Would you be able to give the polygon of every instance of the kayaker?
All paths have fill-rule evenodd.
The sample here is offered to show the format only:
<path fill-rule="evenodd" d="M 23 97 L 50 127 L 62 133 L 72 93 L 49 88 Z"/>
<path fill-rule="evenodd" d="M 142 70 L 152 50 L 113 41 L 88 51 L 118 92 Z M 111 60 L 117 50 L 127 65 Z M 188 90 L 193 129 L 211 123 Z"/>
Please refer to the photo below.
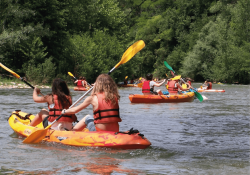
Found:
<path fill-rule="evenodd" d="M 187 83 L 191 85 L 191 79 L 190 78 L 186 78 L 187 82 Z"/>
<path fill-rule="evenodd" d="M 179 83 L 178 81 L 179 81 L 181 77 L 180 75 L 178 76 L 173 77 L 175 78 L 171 78 L 171 79 L 168 85 L 169 85 L 168 88 L 169 94 L 172 95 L 178 95 L 179 90 L 184 91 L 186 91 L 190 89 L 191 87 L 191 85 L 187 84 L 188 86 L 187 88 L 183 88 Z"/>
<path fill-rule="evenodd" d="M 31 121 L 30 126 L 35 126 L 42 122 L 43 122 L 44 128 L 58 117 L 61 115 L 61 111 L 66 108 L 70 107 L 72 103 L 72 101 L 68 87 L 65 81 L 59 78 L 54 79 L 54 80 L 52 84 L 52 93 L 44 96 L 38 96 L 39 92 L 40 94 L 40 89 L 38 88 L 34 88 L 33 95 L 33 100 L 38 103 L 47 103 L 48 105 L 48 109 L 50 110 L 44 109 L 43 109 L 37 114 L 36 114 L 35 118 Z M 53 124 L 51 128 L 56 130 L 60 130 L 65 128 L 70 131 L 73 127 L 73 126 L 72 122 L 77 121 L 77 117 L 73 114 L 71 115 L 63 115 L 57 122 Z"/>
<path fill-rule="evenodd" d="M 122 121 L 119 114 L 119 105 L 118 100 L 119 102 L 120 97 L 116 83 L 114 81 L 109 75 L 105 74 L 100 74 L 97 78 L 92 92 L 90 96 L 85 99 L 81 104 L 75 107 L 69 109 L 65 109 L 62 111 L 66 114 L 74 114 L 79 112 L 84 109 L 91 104 L 93 108 L 93 115 L 95 116 L 87 115 L 79 122 L 74 126 L 73 130 L 76 131 L 82 131 L 85 127 L 90 131 L 111 131 L 118 132 L 119 130 L 119 126 L 118 122 Z"/>
<path fill-rule="evenodd" d="M 142 93 L 145 95 L 153 95 L 151 94 L 158 95 L 163 95 L 163 94 L 159 88 L 157 91 L 154 91 L 154 86 L 159 87 L 163 84 L 165 83 L 166 79 L 165 79 L 160 83 L 156 83 L 156 82 L 151 79 L 153 79 L 153 75 L 150 73 L 149 72 L 146 76 L 146 81 L 144 81 L 142 88 Z"/>
<path fill-rule="evenodd" d="M 127 79 L 124 79 L 124 85 L 127 85 L 128 83 Z"/>
<path fill-rule="evenodd" d="M 208 78 L 203 85 L 202 88 L 205 89 L 212 89 L 212 83 Z"/>
<path fill-rule="evenodd" d="M 73 82 L 77 84 L 77 87 L 83 87 L 87 88 L 88 85 L 85 77 L 79 77 L 79 80 L 75 80 L 77 81 Z"/>

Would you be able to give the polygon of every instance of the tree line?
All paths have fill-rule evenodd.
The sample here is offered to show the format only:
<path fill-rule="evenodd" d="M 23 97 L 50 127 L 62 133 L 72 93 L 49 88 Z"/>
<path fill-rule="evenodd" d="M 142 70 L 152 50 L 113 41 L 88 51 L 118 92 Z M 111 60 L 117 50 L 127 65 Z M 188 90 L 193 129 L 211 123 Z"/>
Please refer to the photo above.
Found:
<path fill-rule="evenodd" d="M 153 73 L 156 78 L 165 78 L 168 71 L 164 64 L 165 60 L 179 74 L 200 81 L 207 79 L 231 83 L 235 82 L 249 84 L 250 80 L 250 0 L 122 0 L 41 0 L 37 1 L 27 0 L 0 0 L 0 62 L 34 83 L 50 83 L 56 77 L 60 77 L 70 81 L 70 77 L 66 72 L 72 72 L 76 77 L 85 76 L 89 82 L 94 82 L 97 76 L 102 73 L 106 73 L 117 64 L 128 47 L 138 40 L 144 40 L 146 47 L 127 63 L 118 69 L 111 75 L 116 82 L 122 81 L 126 75 L 129 79 L 143 77 L 148 73 Z"/>

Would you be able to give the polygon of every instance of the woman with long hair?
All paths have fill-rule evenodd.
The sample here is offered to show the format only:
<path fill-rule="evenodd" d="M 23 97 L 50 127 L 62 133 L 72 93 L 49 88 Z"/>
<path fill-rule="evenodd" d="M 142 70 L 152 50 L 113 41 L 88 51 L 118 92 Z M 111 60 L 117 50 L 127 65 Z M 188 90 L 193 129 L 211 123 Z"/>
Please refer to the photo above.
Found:
<path fill-rule="evenodd" d="M 82 131 L 85 127 L 90 131 L 113 131 L 118 132 L 119 130 L 119 126 L 118 122 L 122 122 L 119 113 L 119 104 L 118 102 L 120 98 L 120 96 L 118 92 L 118 89 L 116 84 L 110 76 L 106 74 L 102 74 L 97 77 L 97 78 L 92 92 L 90 96 L 85 99 L 80 105 L 69 109 L 65 109 L 64 108 L 63 113 L 67 114 L 74 114 L 79 112 L 84 109 L 91 104 L 93 108 L 93 116 L 89 115 L 87 115 L 79 122 L 74 126 L 73 130 L 78 131 Z"/>
<path fill-rule="evenodd" d="M 31 121 L 30 126 L 35 126 L 42 122 L 43 122 L 44 128 L 62 114 L 62 110 L 65 108 L 69 108 L 71 106 L 72 102 L 70 92 L 67 85 L 65 81 L 59 78 L 55 78 L 52 84 L 52 93 L 49 94 L 44 96 L 39 96 L 37 95 L 41 92 L 39 88 L 34 88 L 33 95 L 33 100 L 38 103 L 47 103 L 48 105 L 48 109 L 50 110 L 44 109 L 43 109 L 37 114 L 36 114 L 35 118 Z M 51 128 L 57 130 L 70 130 L 74 127 L 73 126 L 72 122 L 76 121 L 77 119 L 75 115 L 63 115 L 57 122 L 53 124 Z"/>

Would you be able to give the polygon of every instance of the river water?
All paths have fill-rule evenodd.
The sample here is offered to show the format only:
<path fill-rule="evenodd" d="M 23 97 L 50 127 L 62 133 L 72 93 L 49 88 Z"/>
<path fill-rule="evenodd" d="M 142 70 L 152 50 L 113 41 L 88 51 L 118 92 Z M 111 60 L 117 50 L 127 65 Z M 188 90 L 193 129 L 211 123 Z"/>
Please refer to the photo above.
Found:
<path fill-rule="evenodd" d="M 225 175 L 234 174 L 250 174 L 250 165 L 249 161 L 250 143 L 249 113 L 250 89 L 250 85 L 217 85 L 213 84 L 213 89 L 225 89 L 226 93 L 201 93 L 209 99 L 200 103 L 197 98 L 193 102 L 183 103 L 143 104 L 131 104 L 128 98 L 129 94 L 141 94 L 141 88 L 120 88 L 119 92 L 121 96 L 120 105 L 120 110 L 122 121 L 120 124 L 120 131 L 126 131 L 131 128 L 138 129 L 152 144 L 149 148 L 142 150 L 116 150 L 100 148 L 74 147 L 51 143 L 29 144 L 22 143 L 23 138 L 19 138 L 10 127 L 7 120 L 13 110 L 19 109 L 25 112 L 35 114 L 42 108 L 46 108 L 46 104 L 36 103 L 33 102 L 31 89 L 0 89 L 0 99 L 1 117 L 2 121 L 0 124 L 0 174 L 115 174 L 177 174 L 221 174 Z M 92 109 L 89 107 L 76 115 L 80 119 L 87 114 L 92 114 Z M 75 92 L 71 90 L 74 102 L 85 92 Z M 49 93 L 51 89 L 42 89 L 43 94 Z M 192 85 L 195 87 L 201 86 L 197 83 Z M 164 90 L 163 85 L 160 89 Z"/>

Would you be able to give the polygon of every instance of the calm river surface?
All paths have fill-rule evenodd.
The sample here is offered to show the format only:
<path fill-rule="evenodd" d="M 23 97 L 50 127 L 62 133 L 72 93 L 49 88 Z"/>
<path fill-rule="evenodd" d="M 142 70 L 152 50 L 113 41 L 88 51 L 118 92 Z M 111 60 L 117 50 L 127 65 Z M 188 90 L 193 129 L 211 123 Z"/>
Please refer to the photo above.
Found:
<path fill-rule="evenodd" d="M 19 109 L 25 112 L 35 114 L 42 108 L 46 108 L 46 104 L 41 104 L 33 102 L 31 89 L 0 89 L 0 99 L 1 117 L 2 121 L 0 124 L 0 174 L 109 174 L 177 174 L 221 174 L 226 175 L 230 174 L 234 175 L 249 174 L 250 162 L 250 140 L 249 115 L 250 85 L 217 85 L 213 84 L 213 89 L 225 89 L 226 93 L 201 93 L 209 99 L 201 103 L 197 98 L 191 103 L 140 104 L 131 104 L 128 98 L 129 94 L 141 94 L 141 88 L 120 88 L 119 91 L 121 96 L 120 105 L 120 110 L 122 121 L 120 124 L 120 131 L 126 131 L 131 128 L 138 129 L 153 144 L 145 150 L 116 150 L 84 147 L 80 148 L 51 143 L 29 144 L 22 143 L 23 138 L 19 138 L 10 127 L 7 120 L 13 110 Z M 92 114 L 91 106 L 77 114 L 79 120 L 86 114 Z M 74 103 L 85 92 L 75 92 L 71 89 Z M 42 93 L 47 94 L 51 89 L 42 89 Z M 193 84 L 194 87 L 199 87 L 201 84 Z M 160 88 L 164 90 L 165 86 Z"/>

